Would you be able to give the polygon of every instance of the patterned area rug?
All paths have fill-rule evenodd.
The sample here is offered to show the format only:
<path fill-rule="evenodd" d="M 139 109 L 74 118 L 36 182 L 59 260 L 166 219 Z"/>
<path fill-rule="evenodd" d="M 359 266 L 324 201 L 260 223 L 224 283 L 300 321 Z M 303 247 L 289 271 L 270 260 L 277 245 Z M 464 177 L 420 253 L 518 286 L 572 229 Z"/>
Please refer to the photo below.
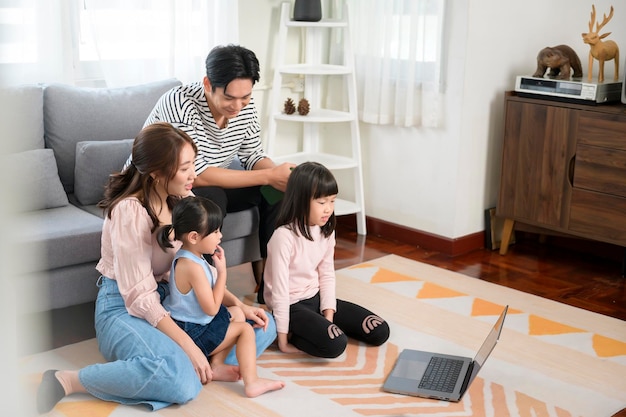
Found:
<path fill-rule="evenodd" d="M 174 406 L 152 413 L 141 407 L 121 406 L 80 395 L 64 399 L 49 415 L 63 417 L 153 416 L 157 417 L 242 416 L 388 416 L 565 417 L 608 417 L 626 407 L 626 322 L 596 314 L 393 255 L 390 255 L 338 271 L 338 296 L 368 307 L 388 321 L 392 332 L 390 340 L 383 346 L 374 349 L 353 342 L 342 356 L 333 360 L 314 359 L 303 355 L 287 356 L 271 348 L 258 359 L 259 375 L 283 379 L 288 385 L 282 390 L 251 399 L 243 397 L 243 384 L 214 382 L 205 386 L 198 398 L 186 405 Z M 452 403 L 391 394 L 381 391 L 381 385 L 400 351 L 407 347 L 472 357 L 506 303 L 510 306 L 501 339 L 489 359 L 460 402 Z M 50 368 L 76 368 L 102 360 L 94 339 L 47 352 L 22 358 L 20 366 L 28 395 L 32 398 L 43 371 Z"/>

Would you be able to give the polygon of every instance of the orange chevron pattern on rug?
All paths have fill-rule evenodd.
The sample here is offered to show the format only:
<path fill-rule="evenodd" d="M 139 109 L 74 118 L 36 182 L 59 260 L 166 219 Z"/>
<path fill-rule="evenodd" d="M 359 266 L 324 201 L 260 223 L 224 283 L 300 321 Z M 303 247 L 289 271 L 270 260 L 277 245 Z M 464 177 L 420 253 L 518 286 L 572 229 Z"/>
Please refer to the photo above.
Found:
<path fill-rule="evenodd" d="M 590 332 L 586 330 L 567 325 L 542 317 L 532 314 L 528 314 L 527 323 L 528 327 L 527 334 L 534 336 L 547 336 L 570 335 L 576 333 L 589 333 L 593 340 L 592 347 L 597 357 L 610 358 L 619 358 L 623 360 L 626 358 L 626 343 L 615 339 Z M 435 283 L 374 265 L 366 262 L 347 269 L 361 272 L 366 270 L 370 273 L 369 284 L 390 284 L 402 282 L 404 283 L 411 282 L 415 284 L 415 297 L 421 300 L 450 299 L 457 297 L 469 297 L 466 293 Z M 471 316 L 492 316 L 500 313 L 504 305 L 488 301 L 474 296 L 472 302 Z M 509 307 L 508 315 L 523 314 L 521 310 Z M 398 293 L 406 295 L 410 295 L 405 284 Z M 570 345 L 569 340 L 563 340 L 564 345 Z M 559 339 L 553 338 L 553 343 L 559 343 Z"/>
<path fill-rule="evenodd" d="M 483 417 L 488 415 L 485 410 L 494 410 L 494 416 L 502 417 L 511 416 L 544 416 L 575 417 L 575 414 L 518 391 L 508 392 L 502 385 L 495 383 L 488 383 L 480 377 L 476 378 L 461 402 L 453 403 L 387 393 L 380 388 L 386 376 L 390 371 L 399 353 L 399 346 L 389 343 L 384 347 L 369 347 L 351 341 L 343 355 L 335 361 L 324 361 L 304 355 L 295 356 L 296 361 L 284 362 L 284 355 L 276 351 L 269 351 L 260 358 L 258 366 L 270 370 L 279 377 L 287 378 L 294 383 L 309 388 L 318 395 L 326 396 L 341 405 L 363 416 L 441 415 L 446 416 L 470 416 Z"/>
<path fill-rule="evenodd" d="M 574 333 L 581 333 L 586 331 L 580 329 L 550 320 L 530 314 L 529 317 L 529 335 L 552 335 Z"/>
<path fill-rule="evenodd" d="M 106 402 L 94 399 L 94 400 L 63 402 L 57 406 L 57 411 L 63 415 L 69 417 L 83 417 L 87 416 L 92 417 L 108 417 L 118 408 L 118 404 L 109 402 Z"/>
<path fill-rule="evenodd" d="M 467 295 L 460 292 L 435 284 L 429 282 L 425 282 L 421 289 L 417 294 L 418 299 L 444 298 L 448 298 L 464 296 Z"/>
<path fill-rule="evenodd" d="M 141 406 L 129 407 L 97 400 L 88 395 L 71 396 L 59 403 L 48 417 L 140 417 L 149 414 L 154 417 L 205 417 L 219 416 L 300 417 L 337 416 L 348 417 L 391 416 L 444 417 L 463 416 L 486 417 L 607 417 L 626 406 L 626 323 L 584 311 L 393 255 L 337 271 L 337 297 L 367 306 L 389 322 L 392 330 L 390 340 L 381 347 L 370 347 L 351 341 L 343 354 L 334 360 L 313 358 L 303 354 L 287 355 L 270 346 L 257 360 L 259 376 L 283 379 L 287 383 L 285 389 L 251 399 L 244 397 L 242 384 L 215 382 L 206 385 L 196 399 L 185 405 L 176 405 L 151 413 Z M 387 393 L 380 388 L 402 349 L 414 347 L 421 349 L 472 356 L 505 304 L 510 307 L 501 339 L 491 356 L 460 402 L 453 403 Z M 27 398 L 23 403 L 30 404 L 45 369 L 75 369 L 104 360 L 98 353 L 95 338 L 55 350 L 21 358 L 20 363 Z M 246 294 L 244 302 L 251 303 L 254 298 Z"/>
<path fill-rule="evenodd" d="M 598 355 L 600 357 L 608 358 L 623 355 L 626 350 L 626 343 L 610 338 L 595 334 L 593 336 L 593 344 L 594 350 Z"/>

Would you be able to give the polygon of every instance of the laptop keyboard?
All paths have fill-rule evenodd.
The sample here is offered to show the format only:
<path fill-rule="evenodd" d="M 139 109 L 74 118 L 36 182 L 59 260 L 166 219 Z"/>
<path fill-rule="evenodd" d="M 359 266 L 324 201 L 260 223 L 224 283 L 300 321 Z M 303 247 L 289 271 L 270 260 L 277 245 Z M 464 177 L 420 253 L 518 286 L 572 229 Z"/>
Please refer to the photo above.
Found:
<path fill-rule="evenodd" d="M 438 357 L 433 356 L 430 360 L 426 370 L 419 384 L 419 388 L 449 393 L 452 392 L 458 379 L 458 376 L 462 367 L 463 362 L 462 360 Z"/>

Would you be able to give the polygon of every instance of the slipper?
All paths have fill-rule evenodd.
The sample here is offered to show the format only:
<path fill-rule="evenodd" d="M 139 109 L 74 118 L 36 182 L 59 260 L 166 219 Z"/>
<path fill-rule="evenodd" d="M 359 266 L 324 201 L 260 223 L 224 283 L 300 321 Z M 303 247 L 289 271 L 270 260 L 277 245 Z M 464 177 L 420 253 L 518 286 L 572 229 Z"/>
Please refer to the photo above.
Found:
<path fill-rule="evenodd" d="M 43 373 L 41 384 L 38 389 L 37 396 L 37 409 L 40 414 L 46 413 L 52 410 L 57 403 L 66 395 L 63 387 L 54 374 L 58 371 L 56 370 L 48 370 Z"/>

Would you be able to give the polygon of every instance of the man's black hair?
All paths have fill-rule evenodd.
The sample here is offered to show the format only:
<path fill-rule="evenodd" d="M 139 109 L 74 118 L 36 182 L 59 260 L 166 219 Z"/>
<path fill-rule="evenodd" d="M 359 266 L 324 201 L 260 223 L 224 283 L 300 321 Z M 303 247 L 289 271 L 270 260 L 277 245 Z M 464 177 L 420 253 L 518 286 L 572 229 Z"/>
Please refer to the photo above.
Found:
<path fill-rule="evenodd" d="M 244 47 L 237 45 L 230 44 L 228 45 L 215 47 L 211 50 L 206 59 L 206 75 L 212 86 L 213 91 L 219 87 L 226 89 L 227 85 L 234 79 L 242 78 L 251 80 L 253 85 L 260 80 L 259 72 L 260 68 L 258 60 L 254 52 Z"/>

